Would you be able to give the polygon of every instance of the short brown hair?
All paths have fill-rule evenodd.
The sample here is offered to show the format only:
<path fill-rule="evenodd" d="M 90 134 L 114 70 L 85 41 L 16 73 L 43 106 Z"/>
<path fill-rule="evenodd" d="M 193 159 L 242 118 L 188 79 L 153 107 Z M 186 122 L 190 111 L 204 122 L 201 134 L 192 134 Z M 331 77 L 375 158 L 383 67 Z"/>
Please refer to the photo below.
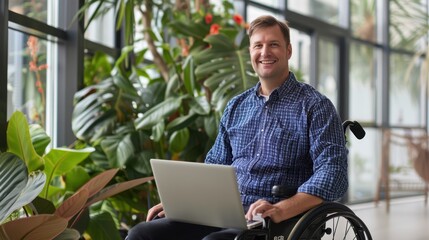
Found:
<path fill-rule="evenodd" d="M 287 21 L 280 21 L 275 18 L 275 17 L 268 15 L 264 15 L 257 18 L 251 22 L 248 32 L 249 37 L 250 39 L 255 30 L 274 26 L 278 25 L 280 29 L 283 34 L 285 40 L 287 44 L 290 43 L 290 30 Z"/>

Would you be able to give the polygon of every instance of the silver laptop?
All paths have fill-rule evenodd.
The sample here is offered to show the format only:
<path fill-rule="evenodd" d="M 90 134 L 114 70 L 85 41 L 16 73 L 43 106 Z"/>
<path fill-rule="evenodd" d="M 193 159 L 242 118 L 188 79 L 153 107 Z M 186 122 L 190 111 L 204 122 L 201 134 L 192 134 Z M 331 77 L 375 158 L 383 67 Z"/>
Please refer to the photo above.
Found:
<path fill-rule="evenodd" d="M 159 195 L 167 218 L 178 221 L 197 224 L 225 228 L 235 228 L 242 229 L 251 228 L 262 225 L 263 220 L 257 217 L 250 223 L 246 221 L 244 211 L 239 193 L 235 170 L 232 166 L 210 164 L 180 161 L 173 160 L 151 159 L 151 164 Z"/>

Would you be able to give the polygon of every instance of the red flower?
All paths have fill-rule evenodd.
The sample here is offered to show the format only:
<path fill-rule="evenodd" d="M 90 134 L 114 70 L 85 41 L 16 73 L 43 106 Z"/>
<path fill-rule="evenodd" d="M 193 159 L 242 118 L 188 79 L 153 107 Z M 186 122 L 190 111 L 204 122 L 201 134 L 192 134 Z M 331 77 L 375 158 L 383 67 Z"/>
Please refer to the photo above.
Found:
<path fill-rule="evenodd" d="M 216 24 L 212 24 L 210 28 L 210 33 L 208 34 L 213 35 L 218 34 L 221 27 L 219 26 L 221 25 L 214 23 Z"/>
<path fill-rule="evenodd" d="M 243 22 L 243 18 L 242 16 L 238 14 L 234 14 L 233 16 L 233 20 L 237 23 L 235 24 L 242 25 L 244 21 Z"/>
<path fill-rule="evenodd" d="M 213 18 L 212 14 L 208 13 L 205 17 L 205 23 L 207 24 L 211 24 L 213 19 Z"/>
<path fill-rule="evenodd" d="M 30 71 L 38 71 L 38 68 L 36 63 L 34 62 L 36 61 L 30 61 L 29 63 L 29 67 Z"/>
<path fill-rule="evenodd" d="M 48 65 L 47 64 L 43 64 L 39 66 L 38 69 L 39 70 L 44 70 L 48 68 Z"/>
<path fill-rule="evenodd" d="M 33 58 L 37 57 L 38 47 L 38 39 L 36 37 L 32 36 L 31 35 L 28 39 L 27 43 L 28 49 L 29 47 L 31 57 Z"/>

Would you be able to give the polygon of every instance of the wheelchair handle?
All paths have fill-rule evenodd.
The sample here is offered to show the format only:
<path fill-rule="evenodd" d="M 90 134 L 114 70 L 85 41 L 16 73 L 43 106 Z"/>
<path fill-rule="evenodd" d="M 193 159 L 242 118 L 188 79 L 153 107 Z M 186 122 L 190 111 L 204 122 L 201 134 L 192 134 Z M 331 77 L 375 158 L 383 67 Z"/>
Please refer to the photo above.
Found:
<path fill-rule="evenodd" d="M 362 126 L 356 121 L 353 121 L 347 120 L 342 123 L 344 133 L 346 133 L 347 127 L 349 127 L 349 128 L 353 134 L 354 134 L 356 138 L 360 140 L 360 139 L 364 138 L 364 137 L 366 133 Z"/>

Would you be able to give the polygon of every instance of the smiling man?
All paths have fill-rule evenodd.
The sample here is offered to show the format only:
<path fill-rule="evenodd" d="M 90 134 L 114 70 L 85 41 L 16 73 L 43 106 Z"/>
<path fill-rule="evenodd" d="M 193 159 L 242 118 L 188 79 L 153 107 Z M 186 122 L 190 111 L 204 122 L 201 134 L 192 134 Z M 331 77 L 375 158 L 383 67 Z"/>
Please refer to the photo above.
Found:
<path fill-rule="evenodd" d="M 290 72 L 288 62 L 292 54 L 288 24 L 270 16 L 261 16 L 251 23 L 249 30 L 251 62 L 254 69 L 259 78 L 259 83 L 252 88 L 233 98 L 227 105 L 221 120 L 218 135 L 214 145 L 208 153 L 205 162 L 209 164 L 233 165 L 236 171 L 243 207 L 247 211 L 246 218 L 251 219 L 256 215 L 270 218 L 276 223 L 292 218 L 325 201 L 338 200 L 346 191 L 348 186 L 347 171 L 347 150 L 341 121 L 331 101 L 308 84 L 297 81 L 294 74 Z M 175 239 L 232 240 L 242 230 L 236 229 L 224 229 L 176 222 L 163 218 L 137 224 L 130 232 L 129 240 L 142 239 Z M 272 196 L 271 190 L 274 185 L 281 185 L 297 190 L 291 198 L 282 199 Z M 162 202 L 149 210 L 148 221 L 155 216 L 164 217 Z"/>
<path fill-rule="evenodd" d="M 273 90 L 282 85 L 289 75 L 289 66 L 288 62 L 292 54 L 292 47 L 290 43 L 289 29 L 288 29 L 286 24 L 277 23 L 279 24 L 270 25 L 275 22 L 270 23 L 268 18 L 264 20 L 263 18 L 258 18 L 249 30 L 250 44 L 250 50 L 252 66 L 259 77 L 261 85 L 260 89 L 260 93 L 264 95 L 269 96 Z"/>

